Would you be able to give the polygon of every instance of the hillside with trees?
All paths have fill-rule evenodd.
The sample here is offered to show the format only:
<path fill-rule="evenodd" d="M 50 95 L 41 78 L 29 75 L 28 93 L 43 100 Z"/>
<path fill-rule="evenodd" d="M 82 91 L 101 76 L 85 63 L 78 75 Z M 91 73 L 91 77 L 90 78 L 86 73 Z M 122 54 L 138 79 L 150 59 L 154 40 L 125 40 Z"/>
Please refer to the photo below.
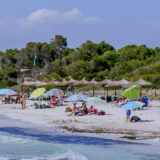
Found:
<path fill-rule="evenodd" d="M 128 80 L 136 80 L 142 78 L 153 83 L 155 88 L 158 88 L 160 85 L 160 48 L 156 47 L 153 49 L 149 48 L 145 45 L 128 45 L 121 48 L 117 50 L 111 45 L 103 41 L 99 43 L 95 43 L 91 41 L 87 41 L 80 46 L 76 48 L 69 48 L 67 45 L 67 39 L 61 35 L 56 35 L 49 43 L 43 42 L 45 43 L 37 42 L 39 43 L 32 42 L 28 42 L 24 48 L 20 50 L 16 49 L 8 49 L 4 52 L 0 52 L 0 87 L 10 87 L 16 85 L 20 82 L 22 75 L 20 72 L 20 69 L 34 69 L 34 73 L 30 71 L 27 76 L 34 76 L 39 79 L 42 80 L 47 77 L 50 80 L 54 78 L 58 80 L 66 77 L 71 76 L 75 79 L 81 79 L 85 77 L 89 80 L 96 77 L 98 81 L 105 79 L 106 77 L 113 80 L 119 80 L 125 78 Z M 36 62 L 36 66 L 33 68 L 33 64 L 35 53 L 37 57 Z M 43 73 L 43 75 L 35 76 L 39 73 Z"/>

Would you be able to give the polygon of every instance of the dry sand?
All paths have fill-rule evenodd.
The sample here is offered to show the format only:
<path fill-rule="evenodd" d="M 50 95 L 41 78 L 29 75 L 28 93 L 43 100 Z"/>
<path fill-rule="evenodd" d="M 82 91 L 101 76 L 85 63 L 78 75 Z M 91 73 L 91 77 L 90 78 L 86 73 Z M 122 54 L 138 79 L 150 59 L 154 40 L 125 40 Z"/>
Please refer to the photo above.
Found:
<path fill-rule="evenodd" d="M 64 112 L 67 105 L 72 107 L 71 103 L 64 106 L 48 109 L 34 109 L 33 104 L 35 102 L 27 100 L 27 109 L 21 110 L 20 104 L 0 104 L 0 113 L 9 117 L 13 119 L 18 119 L 35 124 L 41 125 L 57 129 L 57 130 L 72 134 L 77 133 L 80 135 L 88 133 L 96 133 L 96 137 L 102 136 L 114 135 L 119 138 L 126 139 L 142 140 L 147 139 L 152 139 L 153 142 L 160 142 L 160 101 L 152 101 L 149 103 L 149 107 L 147 107 L 143 110 L 132 111 L 132 115 L 136 114 L 135 115 L 139 117 L 143 120 L 155 120 L 152 122 L 137 122 L 133 123 L 129 122 L 125 122 L 126 115 L 126 111 L 117 106 L 109 104 L 94 104 L 94 107 L 100 110 L 104 110 L 107 114 L 103 116 L 94 115 L 76 116 L 68 116 L 69 113 Z M 75 118 L 78 122 L 74 122 Z M 79 102 L 78 106 L 82 105 Z M 86 105 L 89 106 L 90 104 Z"/>

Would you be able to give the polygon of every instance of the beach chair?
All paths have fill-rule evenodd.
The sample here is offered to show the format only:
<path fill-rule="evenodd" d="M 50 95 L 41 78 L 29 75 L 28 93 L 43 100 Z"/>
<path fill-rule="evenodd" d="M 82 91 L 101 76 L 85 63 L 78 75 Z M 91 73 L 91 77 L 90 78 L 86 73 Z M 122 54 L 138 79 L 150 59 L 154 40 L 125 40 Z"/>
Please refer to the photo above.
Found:
<path fill-rule="evenodd" d="M 148 107 L 148 96 L 147 98 L 146 96 L 141 99 L 141 100 L 145 105 L 142 107 Z"/>

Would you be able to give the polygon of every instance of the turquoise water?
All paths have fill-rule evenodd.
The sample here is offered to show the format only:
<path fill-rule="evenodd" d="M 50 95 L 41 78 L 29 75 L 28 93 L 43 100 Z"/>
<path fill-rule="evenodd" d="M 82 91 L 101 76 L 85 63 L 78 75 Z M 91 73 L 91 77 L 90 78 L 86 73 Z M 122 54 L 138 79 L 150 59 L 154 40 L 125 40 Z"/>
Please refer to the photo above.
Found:
<path fill-rule="evenodd" d="M 3 126 L 0 127 L 0 160 L 160 160 L 160 147 L 151 145 L 141 145 L 128 143 L 119 141 L 105 140 L 93 138 L 79 137 L 75 136 L 59 135 L 55 132 L 55 133 L 47 131 L 46 132 L 44 128 L 40 130 L 38 127 L 26 127 L 26 123 L 16 123 L 20 121 L 12 121 L 5 117 L 0 117 L 0 126 L 3 121 Z M 4 121 L 8 125 L 4 126 Z"/>

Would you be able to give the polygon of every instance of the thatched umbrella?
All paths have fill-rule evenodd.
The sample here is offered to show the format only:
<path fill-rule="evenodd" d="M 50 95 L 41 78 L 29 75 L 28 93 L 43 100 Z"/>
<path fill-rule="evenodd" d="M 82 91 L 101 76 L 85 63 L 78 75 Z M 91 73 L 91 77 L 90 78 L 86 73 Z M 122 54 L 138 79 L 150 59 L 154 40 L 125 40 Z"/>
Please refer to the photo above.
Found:
<path fill-rule="evenodd" d="M 67 85 L 72 87 L 70 88 L 73 88 L 73 94 L 74 92 L 74 87 L 75 85 L 73 84 L 80 81 L 73 79 L 70 75 L 69 77 L 69 81 L 67 81 Z"/>
<path fill-rule="evenodd" d="M 113 87 L 119 87 L 119 84 L 117 82 L 119 81 L 112 81 L 106 85 L 104 86 L 107 87 L 107 91 L 109 87 Z M 116 88 L 115 89 L 115 98 L 117 94 L 116 89 Z M 107 92 L 107 94 L 108 94 L 108 93 Z"/>
<path fill-rule="evenodd" d="M 124 79 L 122 79 L 119 81 L 116 82 L 121 86 L 129 84 L 131 82 L 127 81 L 124 77 Z"/>
<path fill-rule="evenodd" d="M 92 80 L 88 82 L 88 85 L 92 85 L 93 87 L 93 98 L 95 94 L 95 85 L 100 85 L 100 83 L 99 82 L 95 80 L 95 78 L 92 79 Z"/>
<path fill-rule="evenodd" d="M 61 82 L 57 81 L 54 79 L 47 84 L 51 85 L 58 86 L 63 86 L 68 85 L 68 81 L 64 78 L 63 79 Z"/>
<path fill-rule="evenodd" d="M 88 82 L 85 77 L 81 80 L 76 82 L 74 82 L 75 87 L 76 86 L 84 86 L 89 84 L 89 80 Z"/>
<path fill-rule="evenodd" d="M 61 84 L 61 82 L 57 81 L 55 80 L 57 79 L 52 79 L 52 81 L 48 82 L 47 85 L 52 86 L 60 86 Z"/>
<path fill-rule="evenodd" d="M 142 87 L 147 86 L 152 86 L 152 83 L 149 82 L 142 79 L 137 80 L 139 81 L 134 82 L 134 85 L 136 85 L 140 86 L 140 99 L 142 96 Z"/>
<path fill-rule="evenodd" d="M 107 79 L 104 80 L 99 82 L 101 86 L 102 85 L 104 86 L 107 85 L 112 82 L 111 80 Z"/>
<path fill-rule="evenodd" d="M 80 81 L 74 79 L 70 76 L 68 77 L 70 78 L 68 82 L 67 80 L 67 85 L 75 86 L 74 85 L 75 83 Z"/>
<path fill-rule="evenodd" d="M 112 81 L 105 86 L 105 87 L 123 87 L 123 85 L 128 85 L 129 83 L 130 82 L 124 79 L 117 81 Z M 117 95 L 116 88 L 115 89 L 115 98 Z"/>
<path fill-rule="evenodd" d="M 23 81 L 25 82 L 21 83 L 21 86 L 36 86 L 36 83 L 32 81 L 27 82 L 29 81 Z"/>
<path fill-rule="evenodd" d="M 46 86 L 47 84 L 48 83 L 44 82 L 37 81 L 33 83 L 35 83 L 35 86 L 42 87 L 42 86 Z"/>
<path fill-rule="evenodd" d="M 84 93 L 84 86 L 88 85 L 89 84 L 89 80 L 88 82 L 85 77 L 83 79 L 78 81 L 77 79 L 76 83 L 75 81 L 73 85 L 76 86 L 83 86 L 82 90 L 83 88 L 83 95 Z"/>
<path fill-rule="evenodd" d="M 151 86 L 153 84 L 149 82 L 142 79 L 137 80 L 139 81 L 134 82 L 135 85 L 144 86 Z"/>
<path fill-rule="evenodd" d="M 113 82 L 107 78 L 105 79 L 104 80 L 99 82 L 101 84 L 99 85 L 105 86 Z M 108 86 L 107 88 L 107 98 L 108 96 Z M 104 93 L 106 99 L 106 95 L 104 91 Z"/>

